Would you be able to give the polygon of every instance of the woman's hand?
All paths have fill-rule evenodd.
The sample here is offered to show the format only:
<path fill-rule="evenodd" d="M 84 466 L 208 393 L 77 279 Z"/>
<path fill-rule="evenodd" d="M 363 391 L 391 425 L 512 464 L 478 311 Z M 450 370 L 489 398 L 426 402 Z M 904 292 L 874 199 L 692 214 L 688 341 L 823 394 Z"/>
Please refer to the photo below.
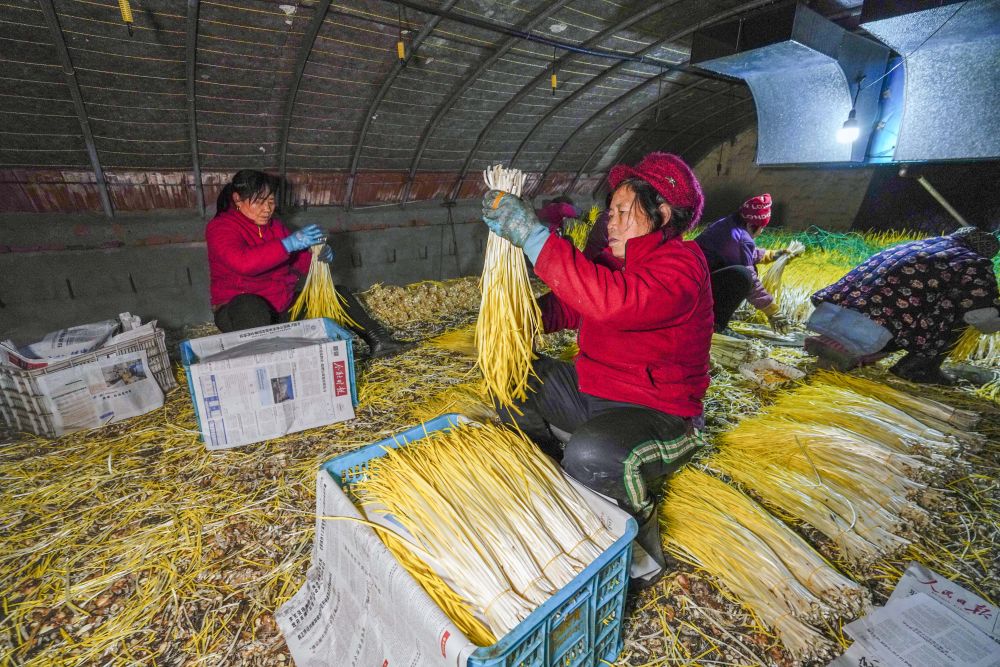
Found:
<path fill-rule="evenodd" d="M 519 248 L 523 248 L 529 237 L 534 233 L 548 230 L 540 223 L 531 206 L 516 196 L 496 190 L 491 190 L 483 197 L 483 220 L 496 235 L 506 239 Z"/>
<path fill-rule="evenodd" d="M 323 243 L 325 239 L 325 235 L 318 225 L 312 224 L 282 239 L 282 243 L 285 247 L 286 251 L 290 253 L 307 249 L 311 246 Z"/>
<path fill-rule="evenodd" d="M 334 252 L 332 248 L 328 245 L 324 243 L 323 247 L 317 257 L 319 261 L 329 264 L 333 262 L 334 256 Z"/>

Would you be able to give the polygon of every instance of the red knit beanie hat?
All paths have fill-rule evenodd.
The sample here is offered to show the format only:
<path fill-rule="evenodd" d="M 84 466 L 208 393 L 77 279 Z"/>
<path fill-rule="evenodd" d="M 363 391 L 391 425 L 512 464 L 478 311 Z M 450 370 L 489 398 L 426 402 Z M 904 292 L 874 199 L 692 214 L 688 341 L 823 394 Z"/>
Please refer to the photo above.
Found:
<path fill-rule="evenodd" d="M 613 192 L 626 178 L 634 177 L 648 182 L 664 199 L 671 206 L 690 209 L 692 213 L 689 229 L 694 227 L 700 219 L 704 204 L 704 198 L 700 184 L 689 166 L 679 157 L 673 154 L 658 152 L 654 152 L 645 156 L 635 167 L 620 164 L 613 167 L 608 174 L 608 182 Z"/>
<path fill-rule="evenodd" d="M 770 194 L 766 193 L 747 199 L 742 205 L 740 209 L 740 216 L 745 223 L 760 227 L 764 227 L 769 224 L 771 217 L 771 208 L 772 200 Z"/>

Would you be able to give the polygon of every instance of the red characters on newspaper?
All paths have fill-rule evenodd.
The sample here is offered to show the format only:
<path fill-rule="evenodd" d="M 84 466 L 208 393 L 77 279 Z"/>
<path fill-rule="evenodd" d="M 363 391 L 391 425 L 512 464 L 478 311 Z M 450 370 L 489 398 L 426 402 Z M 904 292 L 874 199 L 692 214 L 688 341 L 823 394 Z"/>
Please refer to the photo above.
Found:
<path fill-rule="evenodd" d="M 338 397 L 346 395 L 348 388 L 346 368 L 346 363 L 343 361 L 338 361 L 333 363 L 333 371 L 335 395 Z"/>

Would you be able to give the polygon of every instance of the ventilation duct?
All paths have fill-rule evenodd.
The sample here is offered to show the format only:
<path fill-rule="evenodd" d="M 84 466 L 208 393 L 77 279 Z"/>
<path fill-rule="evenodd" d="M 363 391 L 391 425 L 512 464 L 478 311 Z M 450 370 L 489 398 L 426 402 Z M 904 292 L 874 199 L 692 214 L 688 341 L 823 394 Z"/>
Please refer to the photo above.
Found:
<path fill-rule="evenodd" d="M 848 117 L 860 80 L 874 83 L 885 71 L 890 50 L 878 43 L 848 32 L 803 5 L 790 5 L 761 12 L 742 19 L 706 28 L 694 33 L 691 54 L 691 64 L 721 74 L 744 80 L 751 89 L 757 109 L 758 127 L 757 164 L 767 165 L 864 161 L 869 137 L 879 112 L 879 86 L 862 83 L 855 107 L 861 134 L 854 143 L 838 143 L 837 133 Z"/>
<path fill-rule="evenodd" d="M 893 154 L 894 161 L 950 160 L 1000 157 L 1000 75 L 997 70 L 1000 59 L 1000 0 L 972 0 L 942 5 L 938 2 L 893 2 L 866 0 L 863 6 L 861 27 L 904 56 L 903 100 L 898 137 Z M 912 12 L 915 6 L 928 8 Z"/>

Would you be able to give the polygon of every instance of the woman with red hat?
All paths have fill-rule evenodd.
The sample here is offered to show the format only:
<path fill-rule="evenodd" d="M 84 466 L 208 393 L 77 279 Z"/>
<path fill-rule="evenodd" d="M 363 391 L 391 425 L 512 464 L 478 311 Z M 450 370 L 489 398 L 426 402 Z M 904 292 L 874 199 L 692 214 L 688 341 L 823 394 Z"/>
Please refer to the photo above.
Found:
<path fill-rule="evenodd" d="M 678 467 L 701 445 L 702 399 L 709 383 L 708 371 L 713 315 L 708 265 L 698 245 L 683 240 L 682 234 L 696 224 L 704 206 L 700 185 L 689 167 L 674 154 L 652 153 L 635 166 L 617 165 L 607 176 L 613 192 L 607 226 L 608 246 L 593 260 L 589 260 L 566 239 L 549 232 L 525 201 L 493 190 L 484 197 L 483 216 L 492 231 L 524 250 L 538 276 L 553 290 L 541 303 L 545 330 L 579 329 L 579 353 L 573 364 L 542 356 L 536 362 L 528 399 L 515 410 L 500 409 L 502 419 L 516 424 L 545 450 L 556 455 L 569 475 L 614 500 L 638 519 L 640 525 L 637 569 L 645 564 L 641 586 L 655 579 L 664 568 L 655 498 L 656 482 Z"/>
<path fill-rule="evenodd" d="M 757 264 L 768 263 L 788 253 L 787 249 L 774 251 L 757 248 L 755 239 L 771 220 L 771 196 L 765 193 L 750 198 L 743 203 L 739 211 L 710 224 L 695 240 L 704 252 L 712 273 L 711 281 L 715 306 L 715 332 L 723 332 L 737 309 L 745 299 L 766 315 L 773 329 L 780 333 L 786 331 L 789 325 L 787 320 L 779 311 L 773 296 L 763 287 L 756 269 Z"/>

